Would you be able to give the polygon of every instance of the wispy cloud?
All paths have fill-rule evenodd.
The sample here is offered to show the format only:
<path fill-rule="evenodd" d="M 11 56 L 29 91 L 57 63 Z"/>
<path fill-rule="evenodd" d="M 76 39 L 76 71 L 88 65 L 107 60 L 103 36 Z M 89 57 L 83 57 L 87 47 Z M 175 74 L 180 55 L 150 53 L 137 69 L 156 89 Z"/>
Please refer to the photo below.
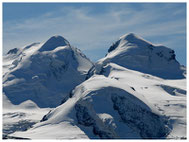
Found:
<path fill-rule="evenodd" d="M 145 38 L 152 39 L 149 37 L 154 37 L 167 36 L 177 35 L 180 37 L 184 37 L 186 33 L 186 21 L 185 14 L 186 10 L 177 6 L 173 4 L 164 4 L 159 6 L 159 7 L 155 4 L 141 4 L 137 10 L 134 6 L 129 5 L 117 6 L 113 4 L 101 13 L 95 12 L 94 7 L 83 7 L 77 8 L 69 6 L 70 7 L 63 7 L 54 11 L 42 14 L 36 17 L 30 18 L 23 21 L 11 21 L 4 22 L 4 29 L 3 33 L 4 37 L 4 48 L 9 48 L 13 46 L 12 44 L 10 47 L 10 40 L 15 42 L 15 46 L 19 46 L 28 42 L 37 41 L 44 41 L 48 38 L 54 34 L 60 34 L 69 40 L 72 44 L 76 46 L 82 50 L 88 51 L 93 50 L 100 50 L 104 51 L 107 50 L 111 43 L 117 39 L 120 36 L 128 32 L 134 32 Z M 165 44 L 165 41 L 158 40 Z M 169 45 L 173 46 L 172 44 Z"/>

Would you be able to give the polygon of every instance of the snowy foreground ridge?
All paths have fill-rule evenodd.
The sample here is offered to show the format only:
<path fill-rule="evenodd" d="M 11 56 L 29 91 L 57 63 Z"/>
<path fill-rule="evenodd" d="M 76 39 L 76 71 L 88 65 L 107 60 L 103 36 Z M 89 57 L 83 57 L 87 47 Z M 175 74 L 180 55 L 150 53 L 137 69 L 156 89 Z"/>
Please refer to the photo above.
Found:
<path fill-rule="evenodd" d="M 6 139 L 186 139 L 186 68 L 180 65 L 173 50 L 161 45 L 155 45 L 139 37 L 132 33 L 123 36 L 110 47 L 106 56 L 95 63 L 93 63 L 78 49 L 74 47 L 64 38 L 60 36 L 53 36 L 44 43 L 34 43 L 22 48 L 15 48 L 9 51 L 3 58 L 3 138 Z"/>

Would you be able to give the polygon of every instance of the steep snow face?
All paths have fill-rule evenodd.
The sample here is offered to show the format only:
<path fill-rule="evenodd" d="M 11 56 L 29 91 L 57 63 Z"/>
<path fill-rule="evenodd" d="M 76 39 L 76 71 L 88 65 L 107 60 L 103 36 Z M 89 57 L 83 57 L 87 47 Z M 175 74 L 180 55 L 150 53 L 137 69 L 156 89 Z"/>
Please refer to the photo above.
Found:
<path fill-rule="evenodd" d="M 14 104 L 19 104 L 25 101 L 30 100 L 36 103 L 40 107 L 55 107 L 61 103 L 62 98 L 68 94 L 73 88 L 85 80 L 86 74 L 91 67 L 93 63 L 78 49 L 70 46 L 70 44 L 63 37 L 59 36 L 54 36 L 45 43 L 43 45 L 38 43 L 30 45 L 20 49 L 15 50 L 11 50 L 4 58 L 4 63 L 3 67 L 4 71 L 3 80 L 3 91 L 9 100 Z"/>
<path fill-rule="evenodd" d="M 98 61 L 97 64 L 105 65 L 110 62 L 112 62 L 127 68 L 130 69 L 154 75 L 159 77 L 168 79 L 173 78 L 184 78 L 185 68 L 182 68 L 178 62 L 175 58 L 174 50 L 172 50 L 164 46 L 158 45 L 154 45 L 151 43 L 139 37 L 132 33 L 129 33 L 131 34 L 124 35 L 109 48 L 108 53 L 106 57 Z M 100 65 L 95 65 L 98 66 Z"/>

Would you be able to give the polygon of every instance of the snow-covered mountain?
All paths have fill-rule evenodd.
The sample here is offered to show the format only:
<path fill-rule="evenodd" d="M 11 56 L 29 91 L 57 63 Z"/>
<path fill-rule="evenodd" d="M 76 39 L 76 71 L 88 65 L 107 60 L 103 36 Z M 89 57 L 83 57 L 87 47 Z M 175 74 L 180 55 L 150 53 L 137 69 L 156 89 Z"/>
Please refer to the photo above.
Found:
<path fill-rule="evenodd" d="M 181 66 L 177 60 L 176 61 L 174 50 L 171 49 L 161 45 L 155 45 L 139 37 L 132 33 L 130 33 L 123 36 L 110 47 L 107 55 L 96 63 L 96 70 L 99 71 L 99 67 L 100 68 L 108 63 L 112 62 L 127 68 L 149 74 L 166 79 L 178 79 L 185 78 L 185 67 Z"/>
<path fill-rule="evenodd" d="M 166 138 L 173 139 L 186 139 L 186 86 L 185 69 L 176 61 L 174 51 L 164 46 L 157 46 L 152 44 L 133 34 L 128 34 L 121 37 L 119 41 L 109 48 L 109 52 L 104 59 L 100 59 L 94 66 L 89 61 L 91 69 L 87 68 L 85 71 L 86 80 L 77 85 L 71 92 L 63 96 L 60 100 L 62 104 L 53 109 L 43 108 L 46 114 L 40 119 L 42 120 L 31 127 L 33 128 L 27 127 L 28 130 L 21 132 L 17 131 L 9 135 L 9 137 L 16 138 L 43 139 L 129 139 L 162 139 Z M 54 52 L 59 49 L 56 44 L 52 44 L 51 39 L 49 42 L 50 47 L 45 44 L 42 46 L 37 45 L 36 54 L 34 55 L 41 54 L 37 56 L 42 58 L 44 54 L 49 57 L 54 57 Z M 69 43 L 65 39 L 60 48 L 70 47 Z M 17 55 L 20 51 L 15 49 L 11 51 L 11 58 L 14 58 L 16 51 Z M 30 101 L 29 105 L 24 103 L 20 104 L 26 108 L 33 106 Z M 36 112 L 42 112 L 41 108 L 32 107 Z M 3 69 L 8 70 L 12 65 L 7 64 Z M 80 64 L 86 65 L 84 56 Z M 68 84 L 73 81 L 65 77 Z M 46 63 L 49 58 L 43 58 Z M 4 116 L 10 118 L 13 114 Z M 65 50 L 63 56 L 69 51 Z M 86 75 L 86 70 L 89 70 L 87 76 Z M 64 78 L 60 78 L 61 82 Z M 28 109 L 24 109 L 25 113 Z"/>
<path fill-rule="evenodd" d="M 55 107 L 61 104 L 62 98 L 66 96 L 74 87 L 78 85 L 85 80 L 86 74 L 93 64 L 79 49 L 72 47 L 66 39 L 60 36 L 53 36 L 43 44 L 35 43 L 20 49 L 15 48 L 9 51 L 7 55 L 3 59 L 4 64 L 3 67 L 4 71 L 3 78 L 3 91 L 7 98 L 14 104 L 19 104 L 25 101 L 30 100 L 37 104 L 40 107 Z"/>
<path fill-rule="evenodd" d="M 70 139 L 77 138 L 166 138 L 185 137 L 186 133 L 186 96 L 185 98 L 186 89 L 184 76 L 180 75 L 183 73 L 178 62 L 175 59 L 174 51 L 162 46 L 155 46 L 147 42 L 133 34 L 128 34 L 128 35 L 121 37 L 119 41 L 114 45 L 110 47 L 108 55 L 104 58 L 98 61 L 90 70 L 88 76 L 89 79 L 79 85 L 68 95 L 62 99 L 62 104 L 44 116 L 40 123 L 37 124 L 32 128 L 25 132 L 16 132 L 11 136 L 16 136 L 35 139 L 36 138 L 64 138 Z M 173 78 L 177 78 L 184 77 L 180 80 L 164 80 L 163 78 L 171 78 L 172 73 L 169 77 L 166 73 L 170 72 L 167 68 L 163 68 L 166 64 L 178 71 Z M 128 69 L 131 62 L 136 63 L 133 67 L 139 67 L 134 70 Z M 152 75 L 143 73 L 147 68 Z M 152 64 L 156 61 L 160 62 L 165 61 L 166 63 Z M 162 55 L 154 54 L 161 50 Z M 132 60 L 128 60 L 127 56 L 131 58 Z M 152 59 L 146 61 L 147 57 Z M 162 78 L 156 77 L 154 76 L 161 76 Z M 163 73 L 159 74 L 161 70 Z M 52 130 L 59 130 L 55 132 Z M 141 72 L 138 72 L 139 68 Z"/>
<path fill-rule="evenodd" d="M 44 116 L 42 120 L 27 131 L 23 132 L 17 132 L 12 135 L 13 136 L 35 139 L 45 139 L 43 138 L 52 139 L 100 139 L 98 138 L 106 139 L 144 139 L 177 138 L 186 138 L 186 85 L 185 87 L 186 80 L 166 80 L 139 72 L 127 69 L 113 63 L 110 63 L 103 68 L 106 74 L 100 75 L 94 75 L 74 89 L 67 100 L 63 104 L 52 110 Z"/>

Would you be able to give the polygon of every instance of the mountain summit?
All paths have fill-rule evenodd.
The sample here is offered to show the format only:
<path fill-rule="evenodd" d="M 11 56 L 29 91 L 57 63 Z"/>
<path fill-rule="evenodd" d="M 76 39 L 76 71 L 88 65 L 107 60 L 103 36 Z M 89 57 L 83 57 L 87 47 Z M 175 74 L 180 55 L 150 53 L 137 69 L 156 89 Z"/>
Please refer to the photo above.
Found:
<path fill-rule="evenodd" d="M 57 35 L 55 36 L 53 36 L 45 42 L 43 46 L 38 50 L 41 51 L 49 51 L 55 49 L 57 47 L 61 46 L 65 46 L 69 45 L 69 43 L 64 37 Z"/>
<path fill-rule="evenodd" d="M 96 66 L 103 66 L 111 62 L 115 63 L 124 67 L 130 69 L 157 76 L 158 77 L 170 79 L 173 78 L 184 78 L 185 76 L 183 75 L 186 69 L 182 67 L 176 59 L 175 56 L 174 50 L 171 49 L 161 45 L 155 45 L 132 33 L 130 33 L 120 37 L 118 41 L 117 41 L 108 49 L 108 53 L 105 58 L 101 59 L 97 62 Z"/>
<path fill-rule="evenodd" d="M 139 37 L 133 33 L 128 33 L 130 34 L 126 34 L 120 37 L 118 41 L 117 41 L 109 48 L 108 52 L 110 52 L 114 50 L 118 47 L 121 48 L 125 48 L 123 47 L 127 46 L 127 44 L 134 44 L 140 46 L 140 48 L 146 47 L 152 45 L 151 43 L 145 40 L 140 37 Z"/>

